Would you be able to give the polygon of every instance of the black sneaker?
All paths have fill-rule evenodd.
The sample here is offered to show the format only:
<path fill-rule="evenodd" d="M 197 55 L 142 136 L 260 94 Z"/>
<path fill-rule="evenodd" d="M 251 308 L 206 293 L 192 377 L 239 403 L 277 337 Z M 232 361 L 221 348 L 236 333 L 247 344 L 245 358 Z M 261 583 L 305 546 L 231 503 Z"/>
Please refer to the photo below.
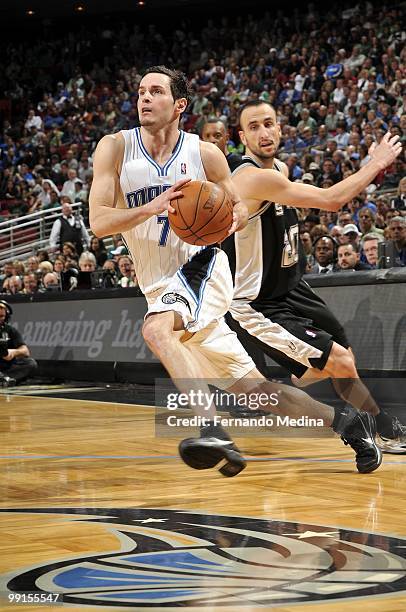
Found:
<path fill-rule="evenodd" d="M 2 376 L 0 379 L 0 387 L 6 388 L 8 387 L 15 386 L 16 384 L 16 379 L 6 376 Z"/>
<path fill-rule="evenodd" d="M 386 453 L 395 454 L 406 454 L 406 426 L 401 424 L 399 420 L 395 416 L 392 420 L 393 430 L 393 436 L 389 438 L 385 437 L 381 434 L 377 433 L 377 444 L 381 451 Z"/>
<path fill-rule="evenodd" d="M 231 440 L 224 440 L 213 437 L 203 437 L 201 438 L 189 438 L 182 441 L 179 445 L 179 453 L 183 461 L 192 468 L 200 470 L 216 467 L 223 476 L 230 477 L 236 476 L 239 473 L 246 467 L 246 463 L 237 448 Z"/>
<path fill-rule="evenodd" d="M 375 441 L 376 429 L 376 423 L 374 417 L 368 413 L 364 412 L 359 412 L 345 429 L 342 433 L 341 437 L 345 445 L 350 445 L 354 450 L 356 454 L 356 462 L 357 468 L 360 473 L 368 473 L 377 469 L 380 465 L 382 461 L 382 454 Z"/>

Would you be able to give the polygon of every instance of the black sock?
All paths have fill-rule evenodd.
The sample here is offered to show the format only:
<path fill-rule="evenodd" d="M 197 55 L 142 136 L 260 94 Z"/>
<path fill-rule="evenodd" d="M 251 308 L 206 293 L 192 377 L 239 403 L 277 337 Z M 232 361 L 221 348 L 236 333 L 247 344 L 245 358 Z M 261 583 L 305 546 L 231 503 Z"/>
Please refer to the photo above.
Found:
<path fill-rule="evenodd" d="M 334 417 L 332 425 L 333 430 L 340 435 L 342 433 L 355 417 L 357 412 L 350 406 L 348 405 L 343 408 L 338 407 L 334 407 Z"/>
<path fill-rule="evenodd" d="M 393 418 L 384 411 L 382 409 L 375 417 L 377 428 L 378 433 L 387 438 L 394 438 L 393 425 Z"/>
<path fill-rule="evenodd" d="M 214 437 L 223 440 L 231 440 L 230 436 L 227 433 L 220 425 L 214 425 L 214 421 L 210 421 L 209 424 L 200 428 L 200 437 Z"/>

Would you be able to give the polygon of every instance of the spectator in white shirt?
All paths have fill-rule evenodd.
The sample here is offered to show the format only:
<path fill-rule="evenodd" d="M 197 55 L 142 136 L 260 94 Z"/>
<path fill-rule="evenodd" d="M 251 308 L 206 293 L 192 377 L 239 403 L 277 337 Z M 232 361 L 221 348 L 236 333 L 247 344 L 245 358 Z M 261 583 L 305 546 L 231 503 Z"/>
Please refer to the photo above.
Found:
<path fill-rule="evenodd" d="M 35 110 L 31 109 L 28 114 L 28 117 L 25 123 L 25 128 L 29 131 L 31 127 L 35 127 L 39 132 L 42 128 L 43 123 L 41 118 L 39 115 L 35 115 Z"/>
<path fill-rule="evenodd" d="M 361 67 L 364 62 L 366 58 L 365 55 L 361 54 L 361 49 L 360 45 L 354 45 L 352 51 L 351 56 L 344 61 L 344 67 L 349 69 L 354 70 Z"/>
<path fill-rule="evenodd" d="M 81 254 L 84 246 L 88 247 L 90 243 L 90 237 L 86 228 L 82 217 L 80 216 L 79 211 L 76 211 L 74 216 L 70 203 L 64 202 L 62 205 L 62 215 L 56 219 L 52 227 L 50 237 L 50 247 L 54 250 L 62 250 L 62 247 L 65 242 L 69 242 L 73 243 L 78 253 Z"/>
<path fill-rule="evenodd" d="M 336 86 L 332 94 L 332 101 L 339 106 L 341 102 L 345 99 L 344 81 L 342 78 L 338 78 L 336 84 Z"/>
<path fill-rule="evenodd" d="M 346 125 L 345 121 L 338 121 L 336 127 L 337 134 L 334 137 L 334 141 L 336 142 L 339 149 L 344 150 L 348 146 L 350 137 L 348 132 L 346 130 Z"/>
<path fill-rule="evenodd" d="M 299 70 L 299 73 L 295 76 L 294 80 L 295 84 L 295 90 L 298 92 L 302 93 L 304 84 L 307 74 L 306 67 L 302 66 Z"/>
<path fill-rule="evenodd" d="M 77 177 L 77 173 L 75 169 L 69 167 L 68 174 L 68 179 L 63 184 L 61 195 L 69 196 L 72 202 L 75 200 L 76 190 L 75 184 Z"/>

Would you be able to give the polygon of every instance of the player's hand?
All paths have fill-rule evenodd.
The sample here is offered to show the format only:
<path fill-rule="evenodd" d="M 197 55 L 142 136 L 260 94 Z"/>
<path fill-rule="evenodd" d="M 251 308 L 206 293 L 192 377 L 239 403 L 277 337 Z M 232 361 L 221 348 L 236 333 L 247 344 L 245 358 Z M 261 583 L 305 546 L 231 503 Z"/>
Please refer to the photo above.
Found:
<path fill-rule="evenodd" d="M 2 358 L 7 361 L 11 361 L 15 356 L 15 350 L 13 349 L 8 349 L 8 351 L 7 355 L 6 355 Z"/>
<path fill-rule="evenodd" d="M 236 231 L 242 230 L 247 224 L 249 215 L 247 206 L 243 202 L 239 201 L 234 205 L 233 210 L 233 222 L 228 233 L 229 236 Z"/>
<path fill-rule="evenodd" d="M 391 132 L 387 132 L 384 136 L 379 144 L 373 143 L 369 149 L 368 153 L 371 158 L 372 159 L 379 164 L 381 170 L 392 164 L 393 162 L 400 153 L 402 149 L 402 145 L 399 141 L 399 135 L 391 136 Z"/>
<path fill-rule="evenodd" d="M 155 198 L 145 206 L 149 211 L 153 215 L 157 215 L 163 212 L 168 211 L 172 213 L 176 211 L 171 205 L 171 201 L 175 199 L 180 198 L 184 195 L 180 189 L 190 182 L 191 178 L 185 178 L 179 180 L 172 186 L 164 192 Z"/>

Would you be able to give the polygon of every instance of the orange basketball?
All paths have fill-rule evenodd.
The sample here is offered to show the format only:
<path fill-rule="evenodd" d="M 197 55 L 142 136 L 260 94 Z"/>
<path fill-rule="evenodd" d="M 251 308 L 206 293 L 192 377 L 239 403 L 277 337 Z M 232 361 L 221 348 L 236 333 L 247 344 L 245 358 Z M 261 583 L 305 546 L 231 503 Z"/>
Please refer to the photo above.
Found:
<path fill-rule="evenodd" d="M 223 240 L 227 235 L 232 224 L 233 214 L 233 205 L 228 195 L 220 186 L 208 181 L 195 180 L 188 183 L 181 189 L 184 196 L 170 202 L 176 212 L 168 214 L 169 222 L 172 229 L 182 240 L 190 244 L 203 246 L 210 245 Z"/>

